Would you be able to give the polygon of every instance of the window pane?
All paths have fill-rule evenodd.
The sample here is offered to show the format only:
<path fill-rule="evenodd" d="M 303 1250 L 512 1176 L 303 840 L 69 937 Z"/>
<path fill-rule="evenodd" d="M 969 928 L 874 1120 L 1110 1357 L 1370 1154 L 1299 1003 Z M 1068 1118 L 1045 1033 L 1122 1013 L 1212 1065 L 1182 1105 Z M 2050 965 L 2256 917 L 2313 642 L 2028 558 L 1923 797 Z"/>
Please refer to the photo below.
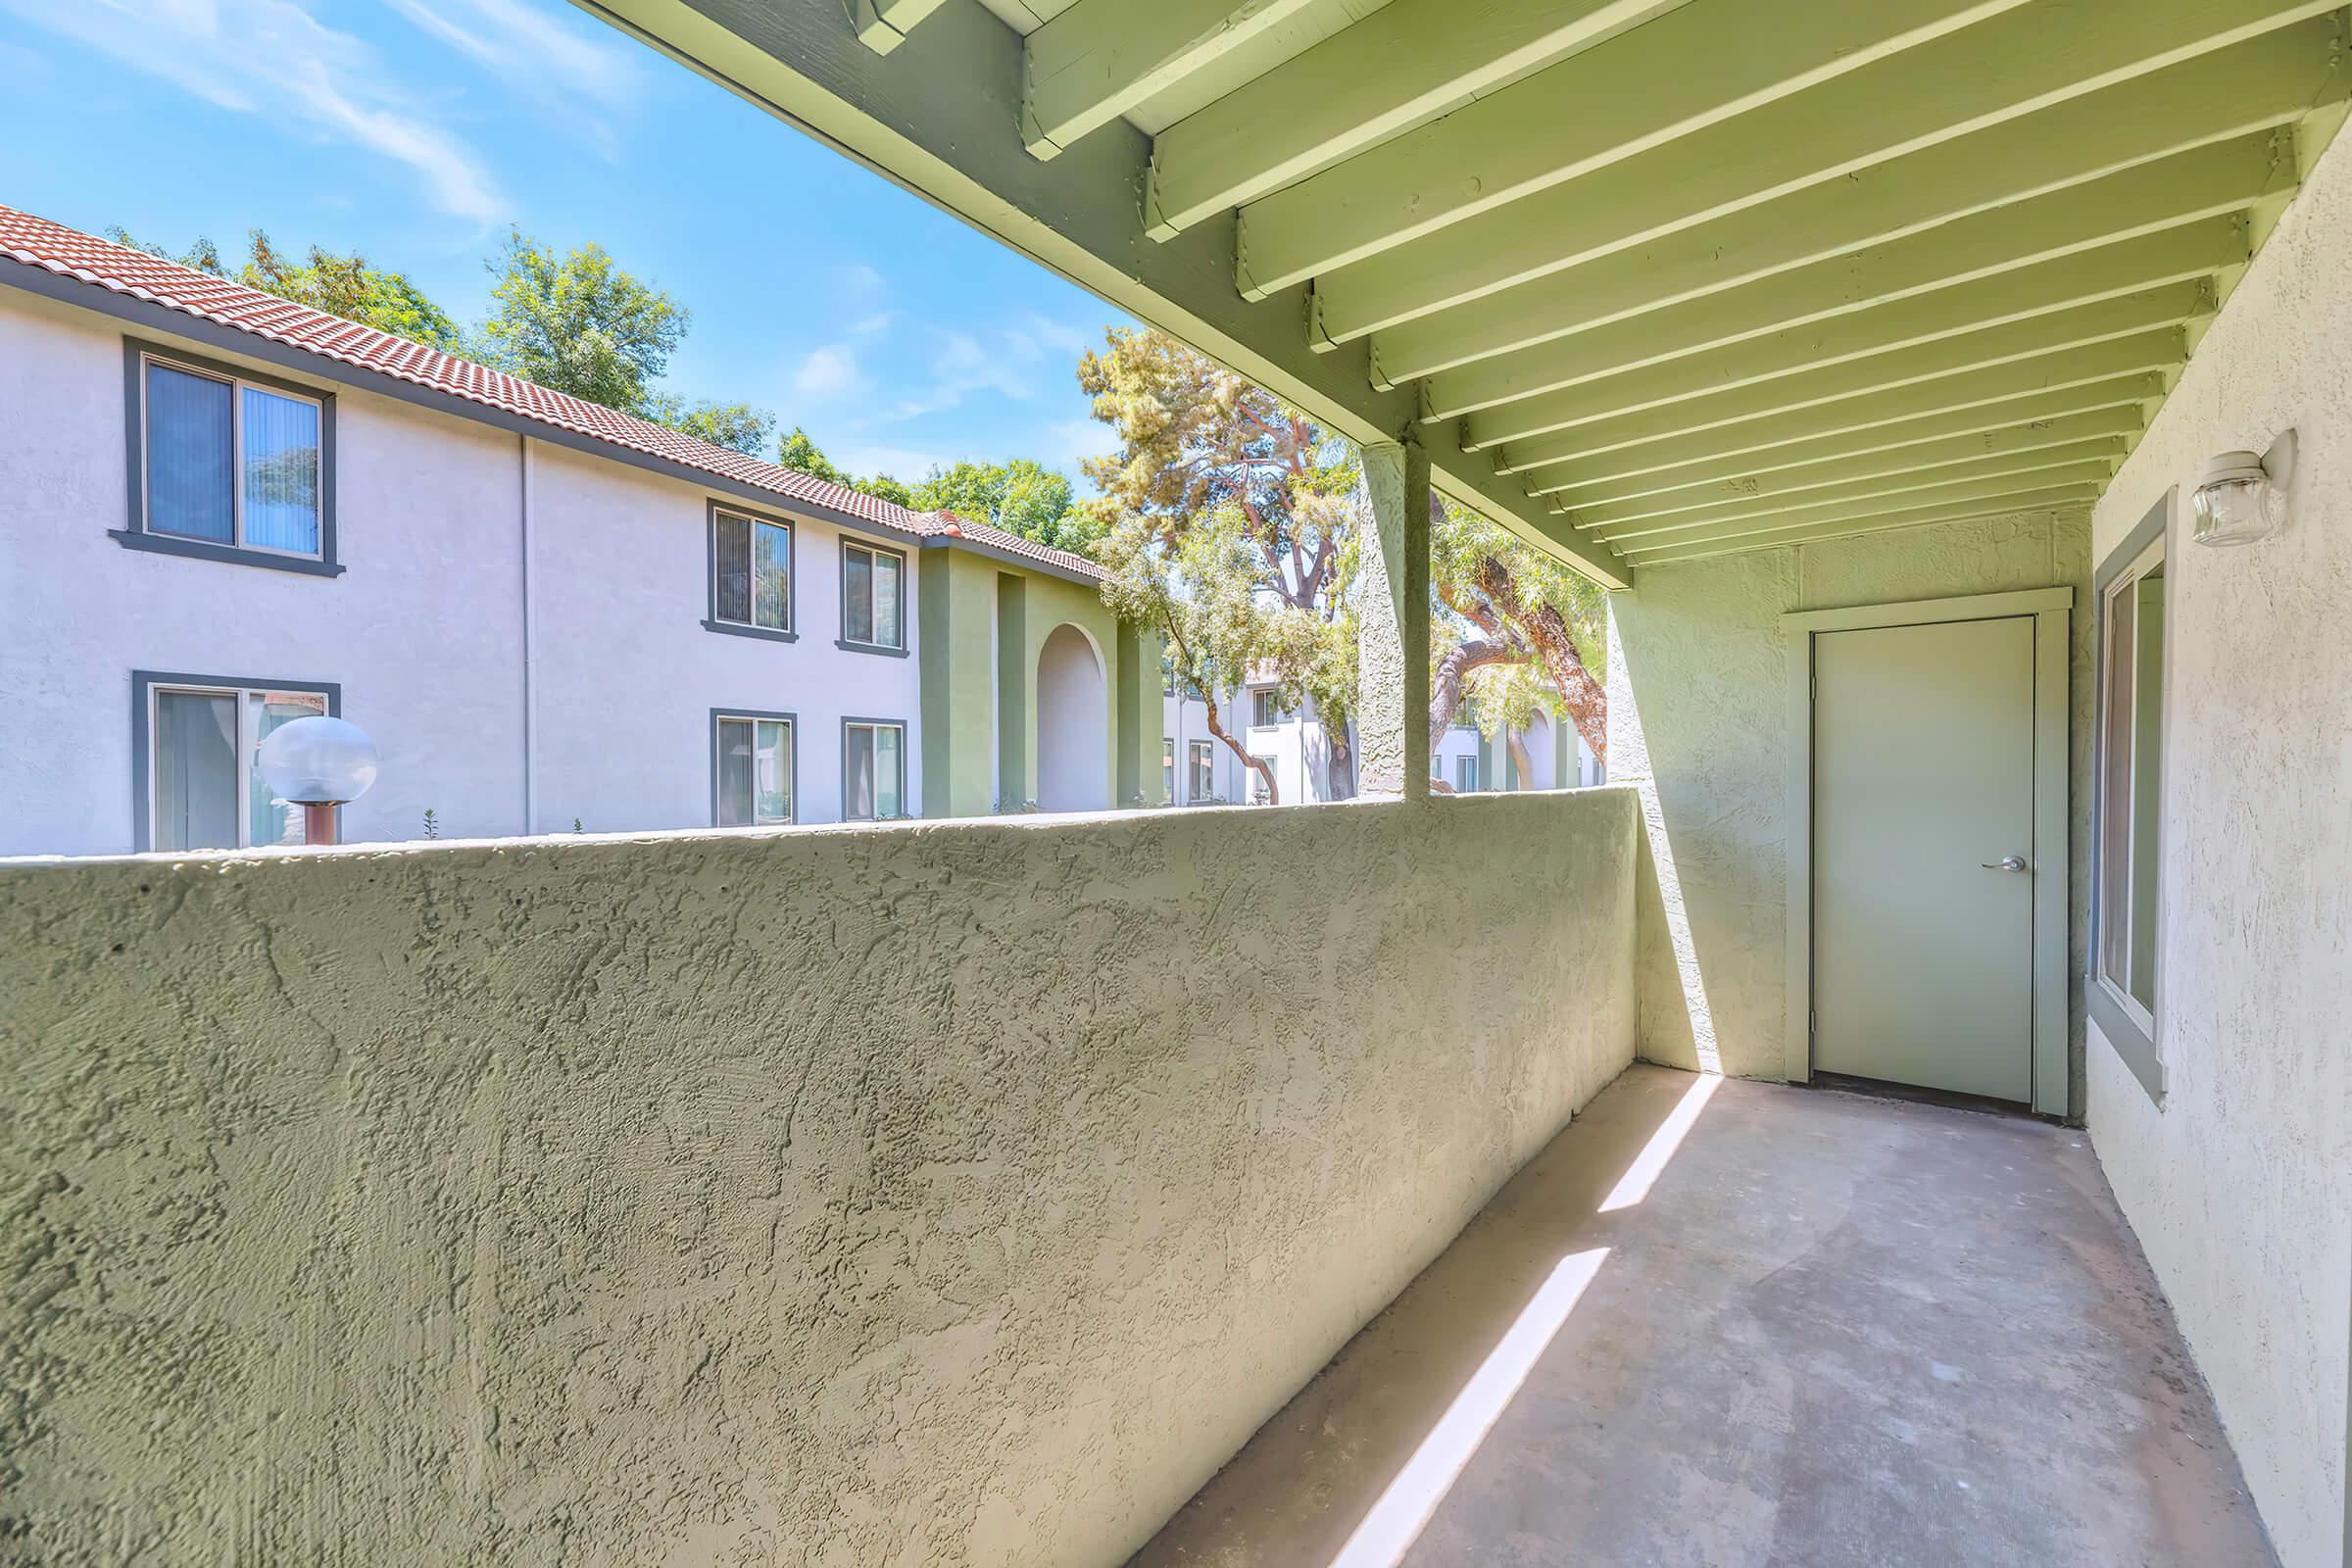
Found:
<path fill-rule="evenodd" d="M 900 604 L 901 600 L 900 579 L 902 563 L 894 556 L 877 553 L 873 560 L 874 642 L 894 649 L 902 646 Z"/>
<path fill-rule="evenodd" d="M 301 845 L 307 841 L 304 817 L 301 807 L 273 802 L 258 763 L 258 744 L 277 727 L 296 718 L 325 715 L 327 709 L 323 694 L 292 692 L 253 692 L 246 694 L 256 755 L 248 760 L 249 845 Z"/>
<path fill-rule="evenodd" d="M 2165 580 L 2160 564 L 2139 580 L 2134 596 L 2135 656 L 2133 677 L 2133 769 L 2130 978 L 2127 990 L 2153 1015 L 2156 1005 L 2156 988 L 2160 834 L 2161 679 L 2164 634 Z"/>
<path fill-rule="evenodd" d="M 778 630 L 789 630 L 789 536 L 787 530 L 774 524 L 760 522 L 755 525 L 757 599 L 757 625 Z"/>
<path fill-rule="evenodd" d="M 279 396 L 252 387 L 241 388 L 244 483 L 244 543 L 257 547 L 315 555 L 319 551 L 319 409 L 316 405 Z"/>
<path fill-rule="evenodd" d="M 760 721 L 757 727 L 758 751 L 756 762 L 757 811 L 759 821 L 764 824 L 783 823 L 792 821 L 791 778 L 792 779 L 791 726 L 781 721 Z"/>
<path fill-rule="evenodd" d="M 1195 801 L 1206 800 L 1213 795 L 1213 754 L 1210 742 L 1195 741 L 1190 743 L 1190 760 L 1191 775 L 1188 799 Z"/>
<path fill-rule="evenodd" d="M 904 774 L 902 760 L 903 730 L 895 726 L 878 726 L 874 731 L 875 753 L 875 783 L 876 816 L 887 818 L 901 815 Z"/>
<path fill-rule="evenodd" d="M 1170 803 L 1175 799 L 1175 749 L 1172 739 L 1163 738 L 1163 798 Z"/>
<path fill-rule="evenodd" d="M 237 700 L 229 694 L 165 691 L 156 695 L 156 735 L 151 764 L 155 808 L 154 848 L 169 851 L 237 847 L 238 766 L 236 756 Z"/>
<path fill-rule="evenodd" d="M 2106 603 L 2099 806 L 2099 936 L 2098 972 L 2119 988 L 2128 989 L 2131 943 L 2131 869 L 2134 616 L 2135 597 L 2129 579 L 2111 588 Z"/>
<path fill-rule="evenodd" d="M 716 825 L 723 827 L 752 825 L 754 818 L 754 725 L 746 720 L 723 718 L 717 721 L 717 799 L 715 805 Z"/>
<path fill-rule="evenodd" d="M 857 549 L 848 549 L 845 554 L 845 639 L 854 642 L 872 642 L 874 633 L 872 602 L 873 574 L 871 553 Z"/>
<path fill-rule="evenodd" d="M 751 622 L 751 553 L 749 520 L 721 513 L 715 519 L 715 567 L 716 575 L 715 619 L 747 624 Z"/>
<path fill-rule="evenodd" d="M 233 542 L 231 390 L 229 383 L 195 375 L 160 364 L 147 366 L 147 414 L 148 530 L 225 543 Z"/>
<path fill-rule="evenodd" d="M 874 731 L 871 726 L 849 726 L 845 734 L 845 790 L 844 814 L 846 819 L 871 819 L 875 813 L 874 767 Z"/>

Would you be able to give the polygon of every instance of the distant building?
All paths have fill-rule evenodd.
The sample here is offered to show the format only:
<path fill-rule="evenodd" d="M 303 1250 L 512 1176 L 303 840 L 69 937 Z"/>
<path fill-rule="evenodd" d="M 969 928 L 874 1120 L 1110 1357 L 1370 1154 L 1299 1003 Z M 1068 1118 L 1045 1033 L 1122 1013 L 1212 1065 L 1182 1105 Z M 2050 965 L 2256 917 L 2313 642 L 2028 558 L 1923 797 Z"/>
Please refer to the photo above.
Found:
<path fill-rule="evenodd" d="M 1102 606 L 1095 564 L 970 519 L 907 510 L 0 206 L 0 465 L 10 505 L 0 563 L 0 855 L 241 847 L 299 838 L 299 814 L 268 799 L 252 760 L 262 735 L 304 713 L 338 712 L 371 733 L 384 760 L 376 787 L 342 812 L 347 841 L 417 838 L 429 808 L 444 836 L 662 829 L 1157 804 L 1150 726 L 1159 649 Z"/>

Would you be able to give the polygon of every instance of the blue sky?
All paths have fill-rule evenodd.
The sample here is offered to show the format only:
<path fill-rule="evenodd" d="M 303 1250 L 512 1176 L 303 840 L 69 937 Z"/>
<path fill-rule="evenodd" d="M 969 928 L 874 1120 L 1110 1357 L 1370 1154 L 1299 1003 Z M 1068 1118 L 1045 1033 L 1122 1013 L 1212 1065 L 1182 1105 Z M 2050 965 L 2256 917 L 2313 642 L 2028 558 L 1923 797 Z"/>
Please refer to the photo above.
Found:
<path fill-rule="evenodd" d="M 1072 376 L 1077 354 L 1121 317 L 1106 305 L 558 0 L 0 0 L 0 201 L 92 232 L 117 224 L 176 251 L 200 233 L 241 258 L 246 228 L 262 226 L 282 249 L 319 243 L 406 272 L 462 321 L 479 318 L 489 302 L 483 260 L 509 222 L 563 249 L 592 240 L 691 307 L 694 325 L 670 367 L 669 389 L 688 398 L 753 402 L 807 429 L 837 463 L 913 479 L 935 462 L 1032 456 L 1074 474 L 1077 458 L 1108 447 Z"/>

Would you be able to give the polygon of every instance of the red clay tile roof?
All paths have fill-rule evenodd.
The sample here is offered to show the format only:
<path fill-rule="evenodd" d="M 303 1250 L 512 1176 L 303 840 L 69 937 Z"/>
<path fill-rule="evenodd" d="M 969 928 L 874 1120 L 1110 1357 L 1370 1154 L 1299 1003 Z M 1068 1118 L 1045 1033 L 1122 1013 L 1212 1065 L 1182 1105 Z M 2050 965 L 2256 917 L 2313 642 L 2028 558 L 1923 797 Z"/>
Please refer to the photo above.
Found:
<path fill-rule="evenodd" d="M 439 351 L 0 205 L 0 256 L 254 335 L 639 453 L 712 473 L 756 489 L 832 509 L 887 528 L 928 539 L 957 540 L 1100 580 L 1103 570 L 1092 561 L 947 512 L 918 512 L 788 469 Z"/>

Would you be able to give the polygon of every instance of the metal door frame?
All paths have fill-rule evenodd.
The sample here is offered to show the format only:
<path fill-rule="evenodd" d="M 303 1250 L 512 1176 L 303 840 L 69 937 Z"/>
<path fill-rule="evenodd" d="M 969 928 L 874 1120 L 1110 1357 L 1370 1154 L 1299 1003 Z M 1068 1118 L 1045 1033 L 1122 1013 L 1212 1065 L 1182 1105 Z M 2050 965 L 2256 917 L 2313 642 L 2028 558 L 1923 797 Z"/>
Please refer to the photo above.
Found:
<path fill-rule="evenodd" d="M 1803 1083 L 1811 1077 L 1813 816 L 1815 640 L 1821 633 L 2032 615 L 2034 620 L 2033 684 L 2034 822 L 2033 972 L 2031 978 L 2031 1106 L 2038 1113 L 2063 1117 L 2069 1113 L 2068 920 L 2072 858 L 2070 836 L 2070 674 L 2074 588 L 2059 587 L 1782 614 L 1788 649 L 1788 696 L 1786 1077 Z"/>

